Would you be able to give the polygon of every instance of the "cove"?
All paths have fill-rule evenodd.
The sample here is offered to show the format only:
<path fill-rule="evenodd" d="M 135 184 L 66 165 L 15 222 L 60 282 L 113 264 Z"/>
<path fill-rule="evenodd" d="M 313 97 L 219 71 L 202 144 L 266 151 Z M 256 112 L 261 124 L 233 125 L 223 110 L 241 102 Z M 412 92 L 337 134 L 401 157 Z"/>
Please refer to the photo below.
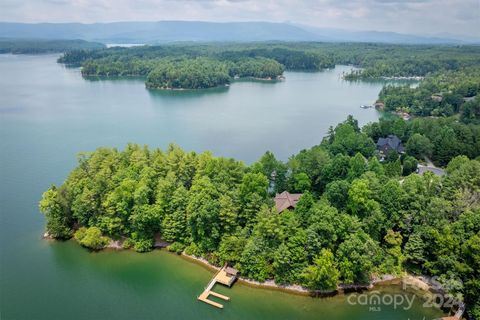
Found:
<path fill-rule="evenodd" d="M 365 294 L 364 298 L 348 299 L 349 296 L 340 295 L 328 298 L 312 298 L 272 290 L 250 287 L 238 282 L 230 289 L 217 285 L 215 291 L 229 296 L 231 300 L 223 303 L 225 308 L 221 310 L 200 302 L 196 298 L 214 273 L 187 259 L 162 250 L 158 250 L 145 254 L 140 254 L 130 251 L 115 251 L 107 250 L 93 254 L 72 241 L 67 242 L 46 242 L 47 252 L 51 259 L 46 275 L 60 279 L 53 293 L 48 286 L 48 278 L 40 281 L 45 285 L 36 288 L 25 296 L 49 295 L 39 300 L 34 299 L 29 308 L 24 308 L 17 314 L 29 319 L 54 319 L 67 317 L 73 319 L 159 319 L 343 319 L 434 319 L 442 314 L 436 309 L 421 307 L 424 301 L 417 296 L 401 291 L 400 287 L 391 285 L 377 288 L 382 295 L 399 295 L 414 301 L 409 310 L 403 310 L 409 306 L 406 302 L 399 306 L 369 304 L 371 294 Z M 44 303 L 51 300 L 50 308 L 45 308 Z"/>
<path fill-rule="evenodd" d="M 226 90 L 213 89 L 200 92 L 163 92 L 146 90 L 142 79 L 86 80 L 81 77 L 78 69 L 70 69 L 56 63 L 55 55 L 35 56 L 0 55 L 0 181 L 0 240 L 2 244 L 0 282 L 2 319 L 160 319 L 262 319 L 267 318 L 290 319 L 423 319 L 434 319 L 442 314 L 437 310 L 422 307 L 421 300 L 416 300 L 409 311 L 386 304 L 375 310 L 363 305 L 350 305 L 344 296 L 321 299 L 293 295 L 282 292 L 248 287 L 238 282 L 231 290 L 220 287 L 214 289 L 231 297 L 224 310 L 218 310 L 195 300 L 213 274 L 201 266 L 163 251 L 140 254 L 128 251 L 90 253 L 72 241 L 52 242 L 41 240 L 45 222 L 38 210 L 38 201 L 43 191 L 52 183 L 60 184 L 75 165 L 77 152 L 93 150 L 100 146 L 114 146 L 122 148 L 130 141 L 165 148 L 171 141 L 189 150 L 212 150 L 216 155 L 231 156 L 249 162 L 255 161 L 267 150 L 271 150 L 281 159 L 320 142 L 328 127 L 345 119 L 348 114 L 353 114 L 362 124 L 377 119 L 379 115 L 374 109 L 362 110 L 359 106 L 374 101 L 382 85 L 378 83 L 349 83 L 341 80 L 341 74 L 348 66 L 317 73 L 286 72 L 286 81 L 276 83 L 254 82 L 235 82 Z M 402 293 L 396 286 L 382 287 L 382 293 Z"/>

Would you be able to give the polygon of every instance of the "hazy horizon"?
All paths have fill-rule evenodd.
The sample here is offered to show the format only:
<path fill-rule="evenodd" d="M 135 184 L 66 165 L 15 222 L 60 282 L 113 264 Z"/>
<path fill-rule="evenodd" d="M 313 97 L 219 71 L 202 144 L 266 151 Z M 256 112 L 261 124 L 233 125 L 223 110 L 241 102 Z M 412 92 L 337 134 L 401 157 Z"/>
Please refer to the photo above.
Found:
<path fill-rule="evenodd" d="M 336 29 L 354 31 L 374 31 L 429 36 L 448 36 L 480 38 L 480 0 L 462 0 L 458 1 L 442 0 L 351 0 L 345 1 L 323 0 L 304 0 L 300 1 L 280 0 L 276 1 L 270 0 L 263 1 L 245 0 L 142 0 L 138 1 L 122 0 L 117 1 L 109 0 L 3 0 L 0 4 L 0 21 L 18 23 L 87 23 L 181 21 L 220 22 L 261 22 L 284 23 L 327 29 Z"/>

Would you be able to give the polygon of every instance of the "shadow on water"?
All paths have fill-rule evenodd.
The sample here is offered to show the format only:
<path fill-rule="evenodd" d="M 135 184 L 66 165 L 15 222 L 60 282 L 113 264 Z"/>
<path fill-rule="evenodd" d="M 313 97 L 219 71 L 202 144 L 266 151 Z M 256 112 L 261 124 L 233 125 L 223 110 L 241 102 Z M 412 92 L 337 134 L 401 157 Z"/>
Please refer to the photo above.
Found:
<path fill-rule="evenodd" d="M 86 249 L 80 246 L 72 240 L 68 241 L 52 241 L 50 244 L 50 249 L 55 262 L 58 268 L 74 277 L 86 274 L 90 275 L 95 274 L 98 281 L 104 281 L 123 284 L 133 288 L 141 288 L 142 290 L 151 292 L 156 291 L 158 284 L 166 281 L 164 272 L 158 271 L 162 268 L 158 258 L 154 258 L 155 253 L 139 254 L 129 251 L 122 251 L 106 250 L 97 252 Z"/>
<path fill-rule="evenodd" d="M 137 76 L 82 76 L 83 79 L 90 82 L 127 82 L 131 81 L 140 82 L 138 81 L 144 82 L 146 78 L 145 77 Z"/>
<path fill-rule="evenodd" d="M 283 82 L 286 79 L 261 79 L 249 77 L 247 77 L 243 78 L 233 79 L 232 84 L 236 83 L 249 82 L 259 84 L 271 85 Z"/>
<path fill-rule="evenodd" d="M 183 99 L 187 98 L 196 98 L 204 96 L 213 96 L 228 93 L 230 86 L 220 86 L 212 88 L 204 89 L 177 90 L 152 89 L 147 89 L 150 97 L 154 100 L 167 98 L 178 97 Z"/>
<path fill-rule="evenodd" d="M 67 64 L 59 62 L 58 62 L 60 65 L 67 69 L 78 69 L 82 66 L 81 65 L 80 63 L 73 63 Z"/>
<path fill-rule="evenodd" d="M 418 86 L 420 82 L 419 80 L 407 79 L 384 79 L 379 78 L 375 79 L 360 79 L 350 80 L 342 79 L 342 81 L 349 82 L 349 83 L 366 84 L 372 84 L 377 85 L 379 84 L 383 86 L 388 85 L 403 86 L 408 85 L 411 87 L 416 87 Z"/>
<path fill-rule="evenodd" d="M 167 288 L 171 291 L 187 292 L 190 296 L 192 291 L 196 291 L 204 286 L 208 279 L 210 279 L 213 272 L 207 269 L 198 268 L 196 264 L 164 249 L 158 249 L 145 253 L 139 253 L 132 250 L 125 250 L 105 249 L 101 251 L 92 251 L 82 247 L 72 239 L 67 241 L 49 241 L 48 244 L 56 269 L 64 273 L 67 279 L 76 279 L 75 282 L 81 282 L 85 278 L 93 279 L 104 286 L 113 285 L 125 286 L 135 291 L 146 293 L 158 292 L 160 288 Z"/>

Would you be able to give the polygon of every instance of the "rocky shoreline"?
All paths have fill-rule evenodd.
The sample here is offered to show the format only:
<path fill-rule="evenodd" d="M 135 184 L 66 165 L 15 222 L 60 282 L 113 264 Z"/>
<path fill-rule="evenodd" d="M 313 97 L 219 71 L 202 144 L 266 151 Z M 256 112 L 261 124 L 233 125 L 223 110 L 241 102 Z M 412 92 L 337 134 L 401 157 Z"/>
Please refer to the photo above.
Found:
<path fill-rule="evenodd" d="M 396 283 L 402 283 L 404 286 L 414 290 L 427 292 L 438 291 L 438 289 L 433 287 L 428 278 L 423 276 L 415 276 L 408 274 L 402 276 L 386 275 L 375 276 L 369 284 L 339 284 L 335 290 L 327 291 L 313 291 L 297 284 L 291 285 L 281 285 L 276 283 L 271 279 L 261 282 L 239 276 L 237 281 L 253 287 L 262 288 L 273 290 L 278 290 L 298 295 L 313 296 L 332 296 L 338 294 L 343 294 L 356 291 L 371 290 L 380 285 Z M 171 252 L 184 258 L 203 266 L 212 271 L 217 271 L 221 268 L 210 263 L 204 258 L 186 254 L 185 251 L 179 254 Z M 103 249 L 124 250 L 129 250 L 124 248 L 122 240 L 113 240 Z M 165 248 L 169 243 L 156 239 L 154 247 L 156 249 Z M 55 240 L 47 231 L 42 235 L 42 239 L 51 240 Z"/>
<path fill-rule="evenodd" d="M 350 285 L 344 284 L 339 284 L 336 290 L 326 291 L 313 291 L 299 285 L 282 285 L 278 284 L 273 280 L 266 280 L 265 282 L 261 282 L 243 277 L 238 277 L 238 281 L 247 285 L 255 287 L 282 291 L 298 295 L 319 296 L 330 296 L 338 294 L 343 294 L 351 292 L 367 290 L 371 290 L 380 285 L 399 283 L 403 282 L 406 279 L 415 279 L 416 283 L 421 283 L 421 285 L 415 286 L 411 285 L 410 287 L 414 287 L 422 291 L 427 291 L 431 289 L 431 286 L 427 283 L 420 279 L 423 277 L 416 277 L 411 275 L 407 275 L 399 277 L 392 275 L 383 275 L 375 277 L 369 284 L 354 284 Z M 180 255 L 188 260 L 204 266 L 213 271 L 219 271 L 221 267 L 217 267 L 209 263 L 206 259 L 187 254 L 183 251 Z M 408 282 L 410 285 L 411 281 Z"/>

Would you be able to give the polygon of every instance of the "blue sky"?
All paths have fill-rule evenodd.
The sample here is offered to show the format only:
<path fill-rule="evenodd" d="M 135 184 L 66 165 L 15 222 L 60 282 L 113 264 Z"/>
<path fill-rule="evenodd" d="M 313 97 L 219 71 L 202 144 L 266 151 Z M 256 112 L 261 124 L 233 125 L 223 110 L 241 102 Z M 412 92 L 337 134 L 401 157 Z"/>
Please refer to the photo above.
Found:
<path fill-rule="evenodd" d="M 480 0 L 274 0 L 121 0 L 0 0 L 0 21 L 23 22 L 87 22 L 181 20 L 220 21 L 257 21 L 290 22 L 320 27 L 355 30 L 369 30 L 392 31 L 403 33 L 435 35 L 453 34 L 480 38 Z"/>

